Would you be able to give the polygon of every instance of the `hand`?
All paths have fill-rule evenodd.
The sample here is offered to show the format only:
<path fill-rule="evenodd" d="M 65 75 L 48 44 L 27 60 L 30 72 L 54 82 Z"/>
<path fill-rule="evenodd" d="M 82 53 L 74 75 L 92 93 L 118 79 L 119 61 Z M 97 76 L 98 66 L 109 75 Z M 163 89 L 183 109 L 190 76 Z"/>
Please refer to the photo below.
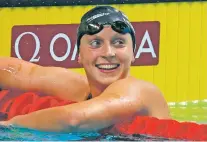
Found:
<path fill-rule="evenodd" d="M 9 125 L 9 121 L 0 121 L 0 125 L 4 126 L 8 126 Z"/>

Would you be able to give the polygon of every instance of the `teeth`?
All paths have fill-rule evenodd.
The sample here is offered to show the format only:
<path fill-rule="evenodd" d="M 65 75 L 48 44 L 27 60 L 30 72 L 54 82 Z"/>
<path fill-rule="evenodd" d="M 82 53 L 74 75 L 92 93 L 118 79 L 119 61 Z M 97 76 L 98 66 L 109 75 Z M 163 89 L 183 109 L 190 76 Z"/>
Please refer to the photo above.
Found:
<path fill-rule="evenodd" d="M 97 67 L 101 69 L 109 69 L 107 70 L 111 69 L 114 69 L 118 67 L 118 65 L 98 65 Z"/>

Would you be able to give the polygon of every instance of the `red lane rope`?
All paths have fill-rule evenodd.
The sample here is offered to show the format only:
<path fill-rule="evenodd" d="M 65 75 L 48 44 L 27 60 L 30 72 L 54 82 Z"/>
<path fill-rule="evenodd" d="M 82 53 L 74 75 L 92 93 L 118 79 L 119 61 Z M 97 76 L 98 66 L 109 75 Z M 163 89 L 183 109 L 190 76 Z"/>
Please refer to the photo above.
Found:
<path fill-rule="evenodd" d="M 187 140 L 207 140 L 207 125 L 205 124 L 199 124 L 191 122 L 179 122 L 175 120 L 171 120 L 159 119 L 153 117 L 143 116 L 137 116 L 132 122 L 119 124 L 114 127 L 117 130 L 121 133 L 130 135 L 133 134 L 144 134 L 161 137 L 168 138 Z M 66 105 L 71 104 L 77 102 L 70 101 L 66 101 L 53 96 L 43 96 L 41 97 L 35 93 L 31 92 L 27 92 L 20 95 L 3 103 L 2 108 L 0 108 L 0 113 L 4 113 L 8 116 L 6 120 L 8 120 L 18 115 L 21 115 L 30 113 L 39 110 L 53 107 Z M 4 90 L 0 92 L 0 101 L 2 104 L 1 100 L 10 92 L 6 90 Z"/>
<path fill-rule="evenodd" d="M 127 124 L 127 123 L 116 125 L 116 127 L 121 133 L 128 134 L 144 134 L 161 137 L 168 138 L 184 140 L 207 140 L 207 125 L 205 124 L 199 124 L 191 122 L 179 122 L 175 120 L 170 120 L 158 119 L 153 117 L 143 116 L 142 117 L 138 116 L 132 121 L 133 122 Z"/>

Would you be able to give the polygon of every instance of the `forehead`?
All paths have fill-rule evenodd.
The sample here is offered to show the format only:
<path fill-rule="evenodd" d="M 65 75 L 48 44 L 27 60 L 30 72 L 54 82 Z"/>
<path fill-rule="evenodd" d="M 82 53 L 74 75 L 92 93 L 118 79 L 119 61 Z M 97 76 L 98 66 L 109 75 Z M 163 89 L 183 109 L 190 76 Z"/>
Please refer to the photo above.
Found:
<path fill-rule="evenodd" d="M 88 40 L 93 39 L 99 37 L 105 39 L 110 39 L 116 37 L 125 38 L 123 39 L 130 40 L 131 38 L 131 37 L 129 33 L 125 34 L 121 34 L 115 31 L 110 27 L 112 26 L 105 26 L 103 30 L 102 30 L 98 33 L 93 35 L 89 35 L 85 34 L 82 38 L 84 40 Z"/>

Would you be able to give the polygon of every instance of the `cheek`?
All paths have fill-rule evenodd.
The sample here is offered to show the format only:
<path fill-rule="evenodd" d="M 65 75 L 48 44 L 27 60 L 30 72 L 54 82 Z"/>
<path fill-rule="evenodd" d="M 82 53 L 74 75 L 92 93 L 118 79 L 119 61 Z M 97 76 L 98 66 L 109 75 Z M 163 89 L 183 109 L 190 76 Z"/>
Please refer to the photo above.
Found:
<path fill-rule="evenodd" d="M 116 55 L 118 55 L 117 58 L 121 61 L 119 62 L 126 63 L 131 63 L 131 62 L 133 58 L 133 56 L 132 55 L 127 53 L 128 52 L 122 52 Z"/>
<path fill-rule="evenodd" d="M 89 51 L 84 51 L 86 52 L 82 52 L 81 57 L 83 65 L 84 64 L 89 64 L 93 63 L 96 59 L 97 58 L 97 54 L 95 52 Z"/>

